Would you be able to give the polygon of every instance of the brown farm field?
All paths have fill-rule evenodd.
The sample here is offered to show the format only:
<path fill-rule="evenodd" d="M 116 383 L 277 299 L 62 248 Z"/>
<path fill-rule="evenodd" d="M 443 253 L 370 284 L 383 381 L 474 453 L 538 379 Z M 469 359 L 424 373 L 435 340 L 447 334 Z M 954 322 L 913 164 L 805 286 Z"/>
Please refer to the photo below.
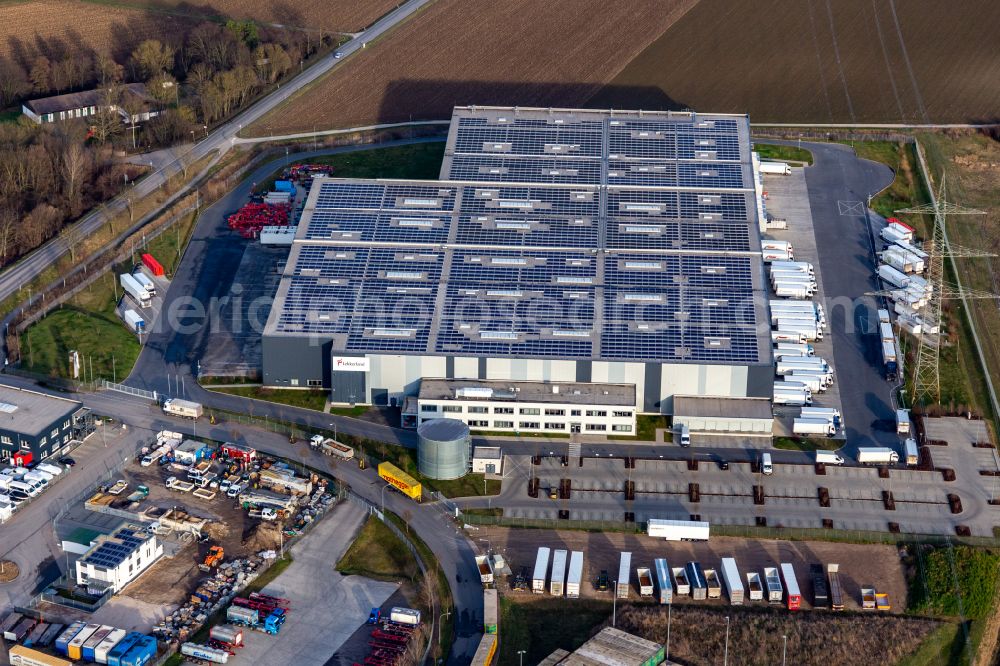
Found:
<path fill-rule="evenodd" d="M 379 18 L 401 4 L 402 0 L 293 0 L 289 2 L 272 2 L 256 0 L 90 0 L 105 4 L 206 18 L 250 19 L 262 23 L 327 31 L 356 32 L 368 27 Z"/>
<path fill-rule="evenodd" d="M 79 57 L 100 49 L 108 49 L 117 58 L 124 60 L 135 45 L 145 39 L 155 38 L 167 41 L 178 41 L 194 24 L 190 20 L 177 16 L 156 15 L 140 10 L 94 4 L 72 0 L 31 0 L 26 2 L 0 2 L 0 56 L 7 56 L 27 66 L 38 53 L 44 53 L 51 59 L 59 59 L 69 56 Z"/>
<path fill-rule="evenodd" d="M 1000 22 L 1000 3 L 990 0 L 943 2 L 936 0 L 841 0 L 823 3 L 816 0 L 760 0 L 753 2 L 702 0 L 627 66 L 588 106 L 623 108 L 663 108 L 664 99 L 671 99 L 676 106 L 708 111 L 748 113 L 755 122 L 964 122 L 997 118 L 1000 107 L 1000 51 L 997 47 L 996 25 Z M 631 94 L 645 85 L 650 95 Z"/>
<path fill-rule="evenodd" d="M 636 0 L 613 4 L 602 0 L 504 0 L 438 0 L 421 13 L 282 106 L 249 127 L 248 134 L 288 133 L 319 128 L 450 117 L 452 106 L 468 104 L 498 104 L 548 106 L 580 106 L 693 5 L 696 0 Z"/>

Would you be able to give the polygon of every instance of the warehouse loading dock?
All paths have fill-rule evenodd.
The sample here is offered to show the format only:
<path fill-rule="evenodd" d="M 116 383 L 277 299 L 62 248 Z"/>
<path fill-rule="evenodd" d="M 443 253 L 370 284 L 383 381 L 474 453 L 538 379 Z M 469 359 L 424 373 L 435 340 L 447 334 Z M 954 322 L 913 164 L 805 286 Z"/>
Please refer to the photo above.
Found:
<path fill-rule="evenodd" d="M 773 422 L 770 401 L 762 398 L 718 398 L 694 396 L 675 396 L 674 401 L 674 413 L 673 422 L 676 429 L 685 424 L 692 434 L 729 434 L 733 435 L 771 437 Z"/>

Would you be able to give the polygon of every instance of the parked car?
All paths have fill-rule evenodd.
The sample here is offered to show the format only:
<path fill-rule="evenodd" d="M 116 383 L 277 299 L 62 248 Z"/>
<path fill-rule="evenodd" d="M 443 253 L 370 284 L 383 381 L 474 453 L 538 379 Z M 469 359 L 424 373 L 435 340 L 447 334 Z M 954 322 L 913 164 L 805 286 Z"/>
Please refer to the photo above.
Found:
<path fill-rule="evenodd" d="M 367 624 L 372 625 L 377 624 L 381 617 L 380 608 L 375 607 L 371 609 L 367 622 Z"/>
<path fill-rule="evenodd" d="M 223 479 L 219 485 L 219 490 L 222 492 L 227 492 L 230 487 L 231 487 L 232 483 L 227 479 Z"/>
<path fill-rule="evenodd" d="M 66 456 L 59 458 L 57 462 L 63 465 L 71 467 L 76 465 L 76 461 L 71 457 Z"/>
<path fill-rule="evenodd" d="M 241 486 L 238 484 L 232 484 L 226 492 L 226 496 L 230 498 L 235 498 L 239 496 L 241 491 Z"/>
<path fill-rule="evenodd" d="M 729 462 L 721 458 L 717 458 L 717 464 L 720 470 L 729 470 Z"/>

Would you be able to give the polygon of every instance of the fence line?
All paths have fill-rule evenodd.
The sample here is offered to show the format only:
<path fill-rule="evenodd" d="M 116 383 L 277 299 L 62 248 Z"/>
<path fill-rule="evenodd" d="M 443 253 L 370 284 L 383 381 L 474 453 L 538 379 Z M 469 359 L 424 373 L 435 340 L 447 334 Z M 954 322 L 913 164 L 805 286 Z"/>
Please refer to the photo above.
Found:
<path fill-rule="evenodd" d="M 108 390 L 119 392 L 153 401 L 158 401 L 158 395 L 156 391 L 150 391 L 132 387 L 119 383 L 111 382 L 105 379 L 101 379 L 100 384 L 101 388 Z"/>

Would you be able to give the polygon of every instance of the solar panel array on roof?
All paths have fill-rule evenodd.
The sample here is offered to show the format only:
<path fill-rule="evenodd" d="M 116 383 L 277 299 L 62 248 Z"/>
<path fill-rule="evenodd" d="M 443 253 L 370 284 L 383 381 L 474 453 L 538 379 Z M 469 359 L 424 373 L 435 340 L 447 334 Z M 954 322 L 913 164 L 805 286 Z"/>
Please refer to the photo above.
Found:
<path fill-rule="evenodd" d="M 129 558 L 147 539 L 143 537 L 136 536 L 137 532 L 129 528 L 121 528 L 112 534 L 111 539 L 100 544 L 84 557 L 83 562 L 104 568 L 113 569 Z"/>
<path fill-rule="evenodd" d="M 268 333 L 329 336 L 336 352 L 377 352 L 752 364 L 767 354 L 755 327 L 763 318 L 765 301 L 750 160 L 748 125 L 746 117 L 530 109 L 458 108 L 453 119 L 440 182 L 318 179 L 309 199 L 268 326 Z"/>

